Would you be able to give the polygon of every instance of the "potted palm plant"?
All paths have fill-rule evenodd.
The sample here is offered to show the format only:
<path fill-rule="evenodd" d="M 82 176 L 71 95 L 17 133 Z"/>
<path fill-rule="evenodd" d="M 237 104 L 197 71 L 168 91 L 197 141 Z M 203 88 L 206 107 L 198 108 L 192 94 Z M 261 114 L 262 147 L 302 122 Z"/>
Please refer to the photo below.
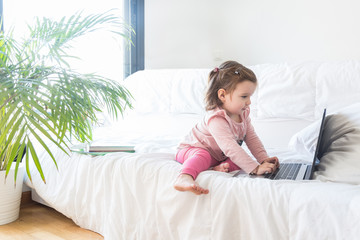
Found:
<path fill-rule="evenodd" d="M 91 141 L 93 124 L 97 121 L 97 112 L 107 109 L 115 118 L 131 105 L 131 94 L 120 83 L 98 75 L 94 73 L 81 73 L 73 70 L 68 62 L 70 58 L 76 57 L 69 54 L 72 44 L 75 39 L 101 29 L 106 29 L 126 40 L 131 42 L 130 37 L 133 32 L 132 28 L 128 26 L 111 11 L 83 16 L 81 12 L 75 13 L 73 16 L 56 21 L 48 18 L 37 19 L 35 26 L 28 26 L 30 35 L 20 40 L 13 37 L 12 30 L 5 34 L 0 32 L 0 172 L 5 178 L 0 178 L 0 198 L 8 194 L 1 192 L 1 183 L 9 184 L 9 176 L 15 181 L 16 185 L 10 183 L 12 189 L 22 186 L 22 171 L 26 171 L 30 180 L 29 161 L 33 161 L 45 183 L 45 179 L 37 153 L 36 145 L 44 148 L 56 165 L 56 160 L 47 144 L 52 143 L 67 153 L 69 148 L 70 139 L 74 138 L 81 142 Z M 0 206 L 4 204 L 5 200 L 0 199 Z M 23 163 L 19 162 L 24 154 Z M 23 170 L 21 165 L 25 165 Z"/>

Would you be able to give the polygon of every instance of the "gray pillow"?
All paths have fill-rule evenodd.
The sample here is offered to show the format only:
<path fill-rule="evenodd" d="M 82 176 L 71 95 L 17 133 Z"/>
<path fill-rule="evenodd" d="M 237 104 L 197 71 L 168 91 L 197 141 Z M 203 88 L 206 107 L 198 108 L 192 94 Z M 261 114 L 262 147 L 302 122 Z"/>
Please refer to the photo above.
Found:
<path fill-rule="evenodd" d="M 342 113 L 340 112 L 336 114 L 327 116 L 325 123 L 325 127 L 322 141 L 320 145 L 320 163 L 317 170 L 314 175 L 316 179 L 323 181 L 328 181 L 355 184 L 360 184 L 360 113 L 359 104 L 357 104 L 351 109 L 346 109 L 351 111 L 346 111 Z"/>

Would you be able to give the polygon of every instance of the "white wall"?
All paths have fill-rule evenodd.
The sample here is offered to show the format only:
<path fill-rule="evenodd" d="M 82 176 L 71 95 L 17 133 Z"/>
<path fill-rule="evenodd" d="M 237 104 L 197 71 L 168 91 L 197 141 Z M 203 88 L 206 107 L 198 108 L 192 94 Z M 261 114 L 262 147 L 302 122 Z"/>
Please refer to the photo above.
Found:
<path fill-rule="evenodd" d="M 145 68 L 149 69 L 158 68 L 205 68 L 217 66 L 225 60 L 234 59 L 246 65 L 250 65 L 271 62 L 298 62 L 310 60 L 320 61 L 325 60 L 339 60 L 360 59 L 360 16 L 358 12 L 360 8 L 360 1 L 354 0 L 145 0 Z"/>

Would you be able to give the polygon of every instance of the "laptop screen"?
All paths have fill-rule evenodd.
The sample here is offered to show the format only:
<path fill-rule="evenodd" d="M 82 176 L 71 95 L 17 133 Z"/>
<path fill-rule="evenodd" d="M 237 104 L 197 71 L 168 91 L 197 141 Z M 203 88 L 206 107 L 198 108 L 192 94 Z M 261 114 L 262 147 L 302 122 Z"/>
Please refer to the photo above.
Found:
<path fill-rule="evenodd" d="M 324 129 L 324 124 L 326 116 L 326 109 L 324 109 L 324 110 L 321 123 L 318 137 L 315 151 L 314 156 L 314 157 L 311 169 L 310 178 L 311 179 L 313 179 L 314 172 L 316 167 L 320 162 L 320 160 L 318 158 L 319 150 L 322 137 Z"/>

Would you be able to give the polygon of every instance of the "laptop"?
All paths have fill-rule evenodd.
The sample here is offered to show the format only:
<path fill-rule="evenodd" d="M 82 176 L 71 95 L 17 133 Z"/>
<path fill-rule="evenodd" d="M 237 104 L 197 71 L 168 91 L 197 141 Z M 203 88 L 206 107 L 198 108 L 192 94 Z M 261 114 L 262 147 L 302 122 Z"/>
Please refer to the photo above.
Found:
<path fill-rule="evenodd" d="M 261 175 L 252 175 L 244 174 L 244 171 L 239 171 L 232 177 L 241 177 L 248 176 L 258 178 L 266 178 L 274 180 L 309 180 L 313 178 L 314 172 L 317 166 L 320 162 L 318 156 L 320 145 L 324 129 L 324 124 L 326 116 L 326 109 L 324 109 L 320 127 L 319 133 L 312 163 L 311 164 L 301 163 L 291 162 L 293 163 L 280 163 L 280 167 L 272 173 Z"/>

